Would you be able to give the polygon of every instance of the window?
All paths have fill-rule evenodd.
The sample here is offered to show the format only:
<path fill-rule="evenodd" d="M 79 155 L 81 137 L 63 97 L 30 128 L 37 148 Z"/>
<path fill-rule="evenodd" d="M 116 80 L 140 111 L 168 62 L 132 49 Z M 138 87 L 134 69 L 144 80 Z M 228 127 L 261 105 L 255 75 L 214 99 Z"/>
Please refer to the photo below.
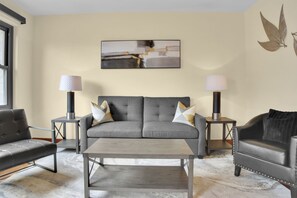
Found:
<path fill-rule="evenodd" d="M 12 92 L 13 94 L 12 85 L 12 73 L 13 69 L 12 60 L 12 52 L 13 52 L 12 48 L 13 36 L 13 27 L 1 21 L 0 22 L 0 109 L 7 109 L 12 108 Z"/>

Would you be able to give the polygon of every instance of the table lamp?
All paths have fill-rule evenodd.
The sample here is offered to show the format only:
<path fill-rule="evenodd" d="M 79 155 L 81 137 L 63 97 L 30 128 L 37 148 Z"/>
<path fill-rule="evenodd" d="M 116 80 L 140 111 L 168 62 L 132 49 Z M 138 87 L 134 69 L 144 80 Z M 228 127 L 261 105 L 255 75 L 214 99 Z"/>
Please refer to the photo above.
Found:
<path fill-rule="evenodd" d="M 69 91 L 67 93 L 67 109 L 66 118 L 69 119 L 75 119 L 74 105 L 75 103 L 74 96 L 74 92 L 72 91 L 81 91 L 82 89 L 81 77 L 80 76 L 62 75 L 61 77 L 59 90 L 65 91 Z"/>
<path fill-rule="evenodd" d="M 219 120 L 221 116 L 220 108 L 221 104 L 221 93 L 220 91 L 227 89 L 227 82 L 225 76 L 221 75 L 208 75 L 206 81 L 206 90 L 213 91 L 213 109 L 212 118 L 215 120 Z"/>

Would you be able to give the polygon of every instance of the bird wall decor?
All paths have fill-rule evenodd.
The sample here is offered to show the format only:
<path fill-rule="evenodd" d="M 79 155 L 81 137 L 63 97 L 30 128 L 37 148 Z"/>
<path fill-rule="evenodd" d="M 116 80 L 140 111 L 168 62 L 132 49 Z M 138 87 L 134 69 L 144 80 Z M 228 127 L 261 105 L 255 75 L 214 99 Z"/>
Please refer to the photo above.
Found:
<path fill-rule="evenodd" d="M 272 52 L 276 51 L 281 47 L 287 47 L 287 45 L 285 43 L 285 39 L 287 35 L 287 27 L 284 15 L 283 6 L 282 4 L 279 21 L 279 26 L 278 28 L 264 17 L 262 13 L 263 12 L 260 12 L 261 20 L 266 34 L 269 40 L 270 41 L 262 42 L 258 41 L 259 44 L 265 49 Z M 297 53 L 296 50 L 295 48 L 295 52 Z"/>
<path fill-rule="evenodd" d="M 294 42 L 293 40 L 293 47 L 296 55 L 297 57 L 297 32 L 293 33 L 292 34 Z"/>

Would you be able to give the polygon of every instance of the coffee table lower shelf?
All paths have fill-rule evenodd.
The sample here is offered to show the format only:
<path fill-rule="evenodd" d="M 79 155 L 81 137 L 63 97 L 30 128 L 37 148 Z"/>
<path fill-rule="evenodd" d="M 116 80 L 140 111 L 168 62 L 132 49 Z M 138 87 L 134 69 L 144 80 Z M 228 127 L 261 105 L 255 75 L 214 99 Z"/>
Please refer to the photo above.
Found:
<path fill-rule="evenodd" d="M 188 192 L 188 178 L 184 168 L 180 166 L 141 166 L 113 165 L 107 165 L 103 166 L 100 166 L 92 176 L 91 175 L 89 189 L 91 190 L 114 191 L 124 191 L 147 192 Z"/>

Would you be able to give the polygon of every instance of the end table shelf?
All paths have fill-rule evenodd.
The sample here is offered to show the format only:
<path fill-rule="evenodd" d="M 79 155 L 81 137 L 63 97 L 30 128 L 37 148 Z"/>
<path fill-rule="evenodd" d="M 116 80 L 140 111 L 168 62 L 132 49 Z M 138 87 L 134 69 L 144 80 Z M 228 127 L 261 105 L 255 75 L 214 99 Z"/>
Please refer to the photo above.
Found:
<path fill-rule="evenodd" d="M 207 133 L 207 154 L 209 155 L 211 150 L 217 150 L 228 149 L 232 149 L 232 144 L 227 143 L 227 139 L 228 137 L 232 138 L 232 130 L 236 125 L 236 120 L 231 119 L 226 117 L 221 117 L 220 119 L 216 120 L 215 120 L 211 117 L 206 117 L 206 121 L 207 127 L 206 125 Z M 211 125 L 214 124 L 222 124 L 223 126 L 223 136 L 222 140 L 211 140 Z M 231 128 L 227 125 L 232 123 L 232 127 Z"/>
<path fill-rule="evenodd" d="M 61 148 L 74 149 L 76 149 L 76 139 L 63 139 L 57 143 L 57 146 Z"/>
<path fill-rule="evenodd" d="M 218 140 L 210 140 L 209 147 L 210 145 L 211 150 L 215 150 L 228 149 L 232 149 L 232 145 L 226 141 Z"/>
<path fill-rule="evenodd" d="M 75 119 L 68 119 L 65 117 L 60 117 L 51 120 L 51 125 L 52 129 L 54 132 L 52 139 L 52 142 L 56 143 L 56 140 L 59 135 L 62 137 L 62 140 L 56 145 L 60 148 L 75 149 L 77 154 L 80 152 L 79 132 L 79 127 L 80 117 L 76 117 Z M 67 139 L 66 134 L 66 124 L 69 123 L 74 123 L 75 125 L 75 139 Z"/>

